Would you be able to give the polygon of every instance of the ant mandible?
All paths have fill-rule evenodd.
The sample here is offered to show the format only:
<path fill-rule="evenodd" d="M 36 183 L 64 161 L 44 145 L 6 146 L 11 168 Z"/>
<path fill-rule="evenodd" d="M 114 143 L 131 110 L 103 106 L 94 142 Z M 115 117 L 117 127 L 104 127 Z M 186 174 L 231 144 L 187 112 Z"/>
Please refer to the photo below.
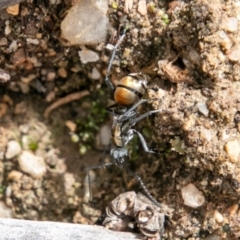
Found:
<path fill-rule="evenodd" d="M 161 204 L 155 200 L 155 199 L 150 193 L 143 182 L 140 176 L 139 176 L 134 172 L 129 169 L 125 164 L 125 158 L 129 156 L 128 149 L 127 151 L 126 146 L 131 139 L 133 138 L 134 134 L 138 137 L 145 152 L 154 153 L 159 152 L 148 148 L 146 141 L 141 133 L 136 130 L 132 128 L 136 123 L 149 116 L 155 113 L 161 112 L 158 110 L 154 110 L 138 116 L 137 108 L 140 104 L 150 101 L 146 99 L 142 99 L 142 97 L 145 93 L 147 89 L 147 81 L 143 74 L 139 73 L 132 73 L 125 77 L 121 79 L 119 83 L 116 88 L 109 79 L 109 75 L 116 52 L 117 48 L 123 40 L 125 36 L 125 31 L 119 39 L 113 50 L 112 55 L 110 59 L 106 74 L 105 81 L 108 86 L 114 95 L 115 104 L 106 109 L 113 114 L 113 121 L 111 135 L 111 142 L 114 147 L 110 151 L 110 155 L 112 158 L 112 162 L 108 163 L 104 163 L 100 165 L 91 167 L 90 166 L 87 170 L 89 186 L 90 187 L 90 180 L 89 171 L 95 169 L 105 167 L 113 164 L 119 167 L 124 169 L 137 180 L 145 193 L 150 200 L 159 207 L 161 207 Z M 115 107 L 118 107 L 117 112 L 111 109 Z M 92 195 L 90 188 L 90 199 Z M 121 109 L 118 108 L 119 107 L 120 105 Z"/>

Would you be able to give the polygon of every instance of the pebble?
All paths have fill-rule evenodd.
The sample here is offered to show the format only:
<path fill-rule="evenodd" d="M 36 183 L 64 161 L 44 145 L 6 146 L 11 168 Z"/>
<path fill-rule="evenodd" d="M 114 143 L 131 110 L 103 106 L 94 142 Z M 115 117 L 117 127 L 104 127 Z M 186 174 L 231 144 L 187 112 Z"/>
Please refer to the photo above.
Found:
<path fill-rule="evenodd" d="M 27 109 L 26 102 L 23 102 L 23 101 L 15 105 L 14 114 L 19 115 L 17 114 L 22 114 L 26 113 Z"/>
<path fill-rule="evenodd" d="M 19 3 L 16 4 L 11 6 L 10 5 L 7 9 L 6 7 L 6 11 L 7 13 L 15 16 L 19 14 Z"/>
<path fill-rule="evenodd" d="M 80 1 L 75 1 L 77 4 L 72 7 L 68 12 L 65 18 L 61 24 L 62 36 L 69 41 L 71 45 L 75 45 L 96 44 L 105 41 L 108 23 L 108 18 L 106 14 L 108 9 L 108 0 L 82 0 Z"/>
<path fill-rule="evenodd" d="M 8 109 L 8 107 L 6 103 L 0 103 L 0 118 L 6 114 Z"/>
<path fill-rule="evenodd" d="M 98 69 L 94 67 L 92 70 L 91 77 L 91 78 L 95 80 L 100 79 L 101 76 L 98 70 L 96 70 Z"/>
<path fill-rule="evenodd" d="M 89 202 L 89 201 L 91 197 L 90 194 L 91 196 L 90 190 L 91 192 L 91 185 L 95 182 L 96 178 L 96 173 L 94 171 L 90 170 L 86 176 L 85 175 L 83 189 L 84 189 L 83 200 L 85 202 Z M 90 187 L 89 185 L 90 183 Z"/>
<path fill-rule="evenodd" d="M 226 151 L 229 158 L 231 162 L 237 162 L 239 161 L 240 151 L 240 147 L 239 142 L 236 138 L 235 140 L 231 140 L 226 143 L 225 147 L 225 151 Z"/>
<path fill-rule="evenodd" d="M 12 140 L 8 142 L 7 146 L 7 150 L 5 154 L 5 157 L 8 159 L 10 159 L 18 155 L 18 153 L 19 155 L 21 151 L 21 147 L 20 145 L 17 141 L 13 140 Z"/>
<path fill-rule="evenodd" d="M 215 219 L 218 223 L 222 223 L 224 220 L 224 218 L 222 214 L 216 210 L 215 210 L 213 215 Z"/>
<path fill-rule="evenodd" d="M 228 55 L 229 60 L 236 62 L 240 61 L 240 45 L 236 44 L 238 45 L 234 45 L 227 53 L 227 57 Z"/>
<path fill-rule="evenodd" d="M 201 112 L 206 118 L 208 116 L 209 112 L 208 108 L 207 107 L 206 102 L 198 102 L 197 105 L 199 112 Z"/>
<path fill-rule="evenodd" d="M 37 39 L 27 38 L 26 41 L 29 46 L 29 44 L 38 45 L 39 44 L 39 40 Z"/>
<path fill-rule="evenodd" d="M 22 82 L 27 83 L 28 83 L 37 78 L 38 77 L 34 74 L 31 74 L 25 77 L 22 76 L 21 79 Z"/>
<path fill-rule="evenodd" d="M 5 70 L 1 69 L 0 70 L 0 82 L 5 82 L 9 81 L 11 77 Z"/>
<path fill-rule="evenodd" d="M 0 218 L 12 218 L 12 213 L 11 209 L 6 206 L 4 202 L 1 201 L 0 204 Z"/>
<path fill-rule="evenodd" d="M 5 35 L 9 35 L 12 31 L 12 29 L 10 25 L 9 26 L 9 21 L 7 20 L 5 24 L 6 25 L 4 31 L 5 29 L 4 33 L 5 31 Z"/>
<path fill-rule="evenodd" d="M 46 165 L 43 158 L 42 157 L 38 157 L 33 154 L 32 153 L 27 151 L 23 151 L 18 160 L 20 167 L 20 168 L 23 172 L 27 173 L 33 177 L 36 178 L 41 178 L 46 172 Z"/>
<path fill-rule="evenodd" d="M 20 172 L 15 170 L 13 170 L 8 174 L 8 178 L 6 178 L 10 181 L 18 181 L 22 178 L 23 174 L 23 173 Z"/>
<path fill-rule="evenodd" d="M 48 72 L 47 75 L 47 81 L 53 81 L 56 77 L 56 73 L 54 72 Z"/>
<path fill-rule="evenodd" d="M 202 192 L 197 189 L 194 185 L 190 183 L 191 184 L 186 185 L 185 187 L 181 188 L 181 192 L 183 200 L 184 200 L 184 205 L 194 208 L 196 208 L 204 204 L 205 200 L 205 198 Z"/>
<path fill-rule="evenodd" d="M 99 58 L 98 54 L 93 51 L 86 49 L 85 49 L 81 51 L 78 51 L 78 53 L 82 63 L 85 64 L 89 62 L 95 62 L 99 60 Z"/>
<path fill-rule="evenodd" d="M 65 126 L 69 128 L 68 129 L 72 132 L 75 132 L 77 128 L 77 124 L 70 120 L 68 120 L 65 122 Z"/>
<path fill-rule="evenodd" d="M 11 106 L 13 106 L 13 101 L 10 97 L 9 95 L 4 94 L 2 97 L 2 101 L 6 103 Z"/>
<path fill-rule="evenodd" d="M 229 32 L 233 32 L 237 31 L 238 27 L 238 19 L 234 17 L 224 17 L 222 18 L 221 27 L 222 29 L 227 31 Z"/>
<path fill-rule="evenodd" d="M 139 0 L 138 5 L 138 11 L 141 15 L 145 16 L 147 13 L 147 9 L 146 0 Z"/>
<path fill-rule="evenodd" d="M 111 129 L 109 125 L 107 124 L 105 125 L 103 125 L 100 129 L 99 134 L 99 138 L 101 145 L 106 146 L 108 146 L 110 143 Z"/>
<path fill-rule="evenodd" d="M 233 217 L 237 212 L 239 207 L 237 203 L 235 204 L 234 204 L 228 208 L 229 217 Z"/>
<path fill-rule="evenodd" d="M 66 78 L 67 76 L 67 72 L 66 68 L 62 67 L 61 66 L 58 70 L 58 75 L 63 78 Z"/>

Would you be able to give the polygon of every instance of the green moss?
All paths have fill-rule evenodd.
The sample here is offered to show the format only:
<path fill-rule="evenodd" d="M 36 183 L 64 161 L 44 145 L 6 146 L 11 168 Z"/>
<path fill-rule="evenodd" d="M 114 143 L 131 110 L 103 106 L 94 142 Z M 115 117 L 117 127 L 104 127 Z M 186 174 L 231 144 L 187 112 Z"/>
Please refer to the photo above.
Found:
<path fill-rule="evenodd" d="M 109 116 L 108 112 L 105 109 L 107 99 L 106 96 L 106 92 L 101 90 L 100 90 L 95 97 L 98 100 L 92 100 L 91 103 L 91 107 L 89 108 L 89 112 L 85 118 L 83 119 L 77 119 L 76 121 L 77 125 L 77 129 L 76 133 L 79 137 L 79 145 L 80 143 L 79 151 L 82 155 L 86 153 L 87 150 L 92 148 L 95 147 L 95 139 L 96 135 L 100 128 L 106 121 Z"/>
<path fill-rule="evenodd" d="M 30 150 L 35 151 L 38 149 L 38 143 L 34 141 L 31 141 L 28 146 Z"/>
<path fill-rule="evenodd" d="M 165 24 L 169 24 L 170 20 L 167 14 L 163 14 L 161 18 L 162 20 Z"/>
<path fill-rule="evenodd" d="M 118 7 L 118 6 L 117 2 L 114 1 L 111 6 L 113 9 L 117 9 Z"/>

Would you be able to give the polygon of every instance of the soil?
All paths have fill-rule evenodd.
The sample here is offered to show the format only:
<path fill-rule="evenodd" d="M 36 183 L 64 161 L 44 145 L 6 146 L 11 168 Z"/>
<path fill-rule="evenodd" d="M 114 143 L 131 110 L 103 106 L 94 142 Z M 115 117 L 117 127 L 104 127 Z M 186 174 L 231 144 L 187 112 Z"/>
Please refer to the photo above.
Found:
<path fill-rule="evenodd" d="M 110 55 L 110 51 L 105 48 L 108 43 L 114 45 L 126 28 L 126 34 L 117 51 L 110 74 L 111 81 L 115 84 L 125 75 L 135 72 L 141 72 L 147 76 L 149 89 L 146 98 L 159 99 L 142 105 L 138 111 L 143 112 L 158 108 L 162 111 L 139 122 L 135 127 L 146 136 L 148 145 L 158 150 L 161 154 L 145 153 L 137 139 L 133 139 L 128 146 L 131 158 L 129 168 L 140 176 L 154 198 L 169 208 L 171 213 L 162 239 L 240 239 L 240 212 L 239 208 L 240 186 L 240 82 L 240 52 L 240 7 L 238 1 L 199 0 L 187 1 L 141 0 L 109 1 L 107 15 L 109 23 L 105 42 L 84 46 L 72 46 L 61 38 L 61 23 L 72 3 L 77 5 L 77 1 L 33 1 L 21 2 L 20 8 L 13 13 L 5 9 L 0 12 L 0 85 L 0 199 L 12 218 L 69 222 L 85 224 L 93 224 L 103 216 L 108 205 L 118 195 L 127 191 L 141 191 L 139 184 L 124 171 L 116 166 L 112 166 L 106 169 L 95 169 L 91 171 L 92 200 L 89 199 L 89 188 L 86 179 L 86 169 L 110 161 L 108 144 L 112 117 L 105 109 L 112 103 L 111 94 L 104 81 Z M 25 150 L 36 156 L 43 158 L 46 171 L 41 177 L 34 177 L 20 166 L 19 159 Z M 191 183 L 201 192 L 205 199 L 203 204 L 195 208 L 186 205 L 182 197 L 181 189 Z M 86 48 L 98 54 L 99 60 L 82 64 L 77 52 Z M 7 156 L 10 141 L 16 141 L 22 149 L 11 157 Z M 93 72 L 98 72 L 99 76 L 94 76 Z"/>

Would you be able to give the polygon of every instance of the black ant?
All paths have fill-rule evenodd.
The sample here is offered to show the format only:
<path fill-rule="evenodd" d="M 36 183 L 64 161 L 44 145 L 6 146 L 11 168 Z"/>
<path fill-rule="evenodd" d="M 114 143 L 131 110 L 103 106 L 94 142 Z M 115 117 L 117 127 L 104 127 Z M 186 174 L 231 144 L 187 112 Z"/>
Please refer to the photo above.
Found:
<path fill-rule="evenodd" d="M 108 86 L 114 95 L 115 104 L 107 108 L 113 115 L 113 121 L 111 135 L 111 141 L 114 146 L 110 151 L 110 155 L 112 158 L 112 162 L 102 164 L 97 166 L 89 167 L 87 170 L 89 186 L 90 188 L 90 180 L 89 171 L 95 169 L 115 164 L 117 166 L 124 169 L 136 179 L 139 183 L 145 193 L 150 200 L 159 207 L 161 207 L 160 203 L 155 200 L 148 190 L 140 177 L 134 172 L 129 169 L 125 164 L 125 158 L 129 156 L 126 146 L 131 139 L 133 138 L 134 134 L 137 135 L 145 152 L 153 153 L 157 153 L 159 152 L 148 148 L 146 141 L 141 133 L 136 130 L 132 128 L 136 123 L 149 116 L 155 113 L 160 112 L 160 110 L 156 110 L 150 111 L 142 115 L 138 116 L 137 107 L 143 103 L 150 101 L 146 99 L 142 99 L 142 97 L 145 93 L 147 89 L 147 81 L 143 74 L 139 73 L 132 73 L 125 77 L 120 80 L 119 84 L 115 87 L 109 79 L 109 75 L 115 55 L 117 49 L 120 44 L 125 36 L 125 32 L 119 39 L 113 50 L 112 55 L 110 59 L 106 74 L 105 81 Z M 117 112 L 111 109 L 117 106 Z M 91 198 L 91 188 L 90 190 L 90 200 Z"/>

